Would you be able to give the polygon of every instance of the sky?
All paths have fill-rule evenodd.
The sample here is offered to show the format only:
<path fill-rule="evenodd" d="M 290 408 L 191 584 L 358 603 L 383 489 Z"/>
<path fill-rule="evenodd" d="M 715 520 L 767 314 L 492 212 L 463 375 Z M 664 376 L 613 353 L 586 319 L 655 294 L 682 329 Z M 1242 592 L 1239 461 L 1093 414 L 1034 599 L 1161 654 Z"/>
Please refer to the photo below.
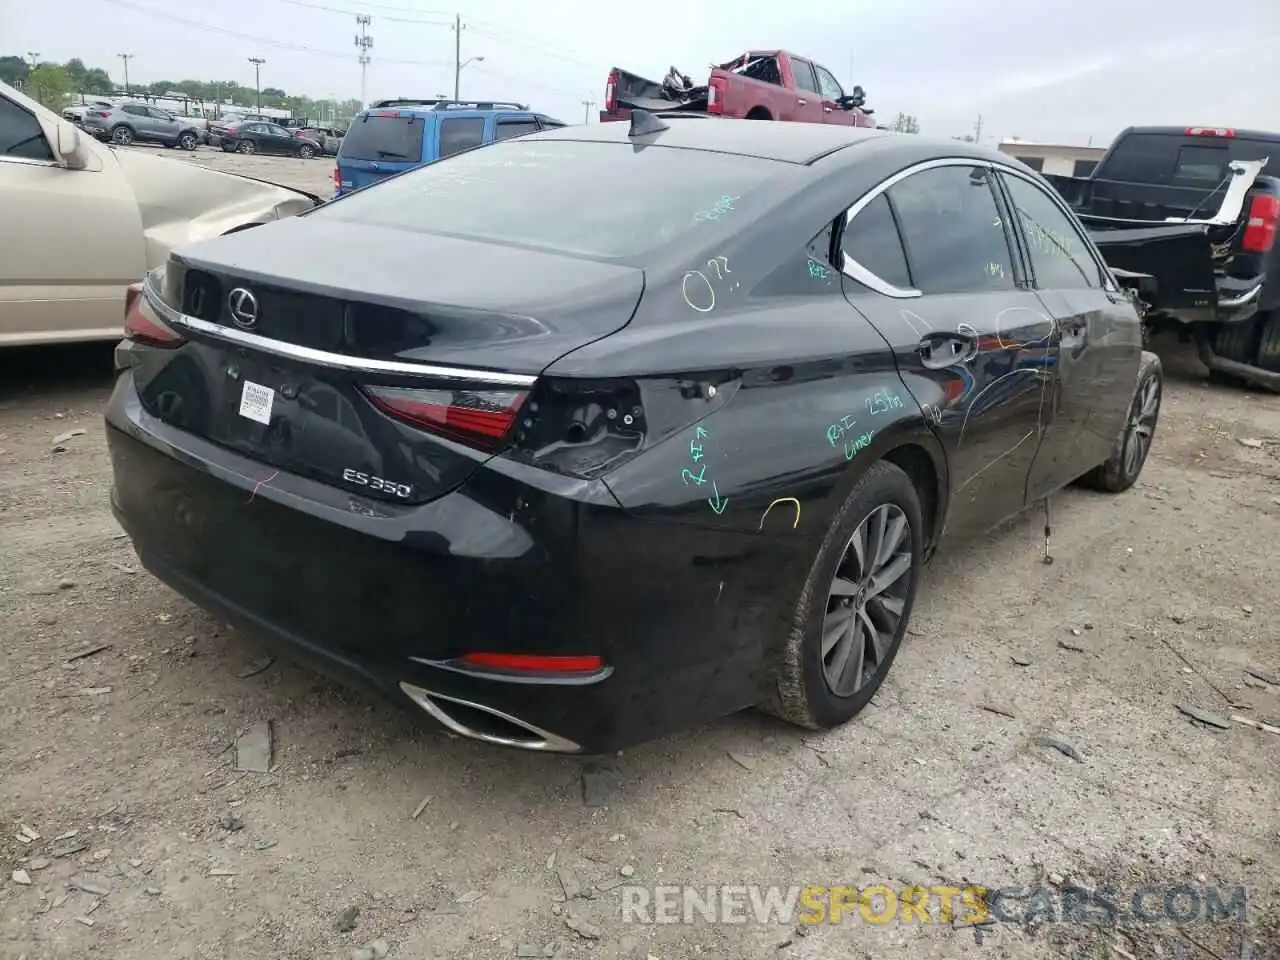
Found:
<path fill-rule="evenodd" d="M 1104 145 L 1130 123 L 1280 128 L 1280 0 L 1233 0 L 1225 5 L 1185 0 L 811 0 L 793 12 L 788 4 L 745 4 L 722 0 L 644 5 L 563 0 L 459 0 L 459 9 L 438 8 L 446 0 L 217 0 L 181 5 L 161 0 L 0 0 L 0 54 L 37 52 L 42 60 L 80 59 L 122 78 L 120 53 L 131 53 L 129 80 L 231 79 L 253 86 L 252 57 L 264 57 L 261 84 L 315 97 L 360 98 L 361 74 L 354 42 L 357 12 L 371 15 L 367 99 L 453 93 L 454 13 L 462 15 L 462 59 L 475 58 L 460 74 L 463 97 L 513 99 L 572 123 L 597 114 L 608 69 L 615 65 L 658 80 L 672 64 L 701 83 L 711 62 L 725 62 L 747 49 L 782 47 L 826 65 L 846 86 L 862 84 L 878 121 L 889 124 L 899 111 L 916 116 L 924 135 L 973 135 L 981 118 L 981 142 L 991 145 L 1008 137 L 1059 143 Z"/>

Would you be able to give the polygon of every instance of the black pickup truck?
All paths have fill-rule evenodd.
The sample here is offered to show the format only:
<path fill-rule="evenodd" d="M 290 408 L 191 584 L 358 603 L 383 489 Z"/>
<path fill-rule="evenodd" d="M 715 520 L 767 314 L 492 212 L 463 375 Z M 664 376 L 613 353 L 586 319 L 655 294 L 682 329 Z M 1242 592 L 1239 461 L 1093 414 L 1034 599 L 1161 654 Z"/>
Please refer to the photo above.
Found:
<path fill-rule="evenodd" d="M 1137 289 L 1144 306 L 1147 333 L 1173 329 L 1196 342 L 1201 360 L 1217 376 L 1280 391 L 1280 251 L 1275 240 L 1280 217 L 1280 133 L 1204 127 L 1130 127 L 1117 137 L 1089 177 L 1045 176 L 1075 210 L 1120 280 Z"/>

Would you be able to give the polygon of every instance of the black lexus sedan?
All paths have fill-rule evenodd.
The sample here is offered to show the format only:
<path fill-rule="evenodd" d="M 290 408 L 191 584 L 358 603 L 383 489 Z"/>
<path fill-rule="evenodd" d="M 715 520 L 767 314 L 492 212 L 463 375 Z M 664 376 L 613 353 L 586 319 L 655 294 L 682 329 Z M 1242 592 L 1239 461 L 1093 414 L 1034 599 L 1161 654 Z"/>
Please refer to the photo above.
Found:
<path fill-rule="evenodd" d="M 1068 208 L 1037 174 L 1002 155 L 956 141 L 805 123 L 699 122 L 638 112 L 626 123 L 561 128 L 464 152 L 284 220 L 181 248 L 131 296 L 107 418 L 116 513 L 149 571 L 208 611 L 326 671 L 366 685 L 470 738 L 536 750 L 600 754 L 753 705 L 817 729 L 849 721 L 879 687 L 904 637 L 924 562 L 943 541 L 984 531 L 1075 481 L 1114 493 L 1134 484 L 1149 452 L 1161 402 L 1162 368 L 1142 347 L 1138 312 Z"/>

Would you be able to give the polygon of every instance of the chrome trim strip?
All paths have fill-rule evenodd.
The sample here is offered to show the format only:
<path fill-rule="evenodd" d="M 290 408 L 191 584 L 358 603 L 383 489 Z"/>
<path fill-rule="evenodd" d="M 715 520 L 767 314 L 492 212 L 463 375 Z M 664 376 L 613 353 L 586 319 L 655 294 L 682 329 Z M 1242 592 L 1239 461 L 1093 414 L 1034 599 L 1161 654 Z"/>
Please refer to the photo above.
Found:
<path fill-rule="evenodd" d="M 62 167 L 62 164 L 55 161 L 49 161 L 30 158 L 11 156 L 0 156 L 0 162 L 43 167 Z"/>
<path fill-rule="evenodd" d="M 1218 301 L 1218 309 L 1222 308 L 1233 309 L 1247 304 L 1258 297 L 1262 291 L 1263 285 L 1259 284 L 1253 288 L 1238 297 Z"/>
<path fill-rule="evenodd" d="M 572 741 L 546 731 L 534 725 L 491 707 L 463 699 L 435 693 L 402 681 L 399 685 L 403 692 L 437 721 L 458 735 L 488 743 L 538 751 L 564 753 L 581 753 L 581 747 Z M 537 739 L 523 740 L 477 731 L 450 716 L 435 700 L 445 701 L 481 711 L 528 731 Z"/>
<path fill-rule="evenodd" d="M 352 357 L 293 344 L 202 320 L 185 314 L 168 305 L 154 285 L 153 275 L 149 274 L 144 285 L 144 295 L 148 303 L 167 324 L 184 328 L 241 346 L 287 358 L 329 368 L 361 373 L 378 373 L 460 380 L 510 387 L 531 387 L 537 381 L 537 376 L 399 361 L 390 361 Z"/>

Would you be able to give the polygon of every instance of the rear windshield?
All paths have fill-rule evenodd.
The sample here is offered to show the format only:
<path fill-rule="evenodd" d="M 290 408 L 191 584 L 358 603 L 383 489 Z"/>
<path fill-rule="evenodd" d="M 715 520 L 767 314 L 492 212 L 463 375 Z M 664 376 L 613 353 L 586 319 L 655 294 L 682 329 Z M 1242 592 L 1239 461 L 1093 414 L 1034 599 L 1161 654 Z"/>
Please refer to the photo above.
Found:
<path fill-rule="evenodd" d="M 1168 183 L 1176 185 L 1213 187 L 1229 175 L 1229 161 L 1259 160 L 1268 157 L 1274 158 L 1267 171 L 1273 174 L 1280 166 L 1280 137 L 1273 141 L 1235 137 L 1194 136 L 1174 133 L 1136 133 L 1127 136 L 1117 144 L 1111 154 L 1095 172 L 1095 176 L 1104 179 L 1142 183 Z"/>
<path fill-rule="evenodd" d="M 498 142 L 427 165 L 319 208 L 313 214 L 355 223 L 507 243 L 602 259 L 630 260 L 695 231 L 744 217 L 745 208 L 759 203 L 765 187 L 794 172 L 791 164 L 743 156 L 652 146 L 638 151 L 630 144 L 516 139 Z"/>
<path fill-rule="evenodd" d="M 340 152 L 340 157 L 352 159 L 399 162 L 406 161 L 417 162 L 421 161 L 424 120 L 419 117 L 386 117 L 367 115 L 354 121 L 343 140 Z"/>

